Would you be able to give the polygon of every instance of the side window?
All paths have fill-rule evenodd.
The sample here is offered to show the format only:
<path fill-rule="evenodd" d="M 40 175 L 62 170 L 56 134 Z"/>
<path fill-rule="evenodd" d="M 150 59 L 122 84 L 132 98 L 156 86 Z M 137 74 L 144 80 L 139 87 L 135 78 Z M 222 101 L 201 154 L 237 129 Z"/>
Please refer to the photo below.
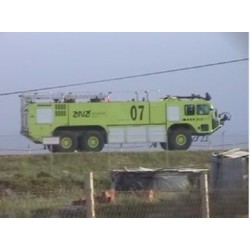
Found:
<path fill-rule="evenodd" d="M 52 108 L 37 108 L 36 120 L 37 124 L 49 124 L 53 122 L 53 117 Z"/>
<path fill-rule="evenodd" d="M 185 111 L 185 115 L 189 116 L 190 115 L 195 115 L 195 106 L 193 105 L 185 105 L 184 107 Z"/>
<path fill-rule="evenodd" d="M 180 119 L 180 107 L 178 106 L 172 105 L 174 106 L 167 106 L 167 117 L 168 121 L 179 121 Z"/>
<path fill-rule="evenodd" d="M 197 105 L 197 115 L 205 115 L 209 114 L 209 105 L 205 104 L 201 104 L 203 105 Z"/>

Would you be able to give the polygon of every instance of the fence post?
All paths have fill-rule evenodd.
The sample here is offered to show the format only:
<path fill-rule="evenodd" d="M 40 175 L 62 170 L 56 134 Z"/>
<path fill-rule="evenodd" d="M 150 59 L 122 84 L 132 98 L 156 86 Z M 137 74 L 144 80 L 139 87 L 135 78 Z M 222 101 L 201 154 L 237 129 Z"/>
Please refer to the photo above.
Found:
<path fill-rule="evenodd" d="M 206 172 L 202 172 L 200 175 L 200 185 L 201 203 L 201 208 L 202 218 L 208 218 L 210 217 L 209 204 L 209 199 L 208 182 L 208 173 Z"/>
<path fill-rule="evenodd" d="M 89 172 L 86 176 L 85 182 L 86 184 L 86 202 L 87 214 L 87 218 L 95 218 L 95 212 L 94 195 L 93 178 L 93 172 Z"/>

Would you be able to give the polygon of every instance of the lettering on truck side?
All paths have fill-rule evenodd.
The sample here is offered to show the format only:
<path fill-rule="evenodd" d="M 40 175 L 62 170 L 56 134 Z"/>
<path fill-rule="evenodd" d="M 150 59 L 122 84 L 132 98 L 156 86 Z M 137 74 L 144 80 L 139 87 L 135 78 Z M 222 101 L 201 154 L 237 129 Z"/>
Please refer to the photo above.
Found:
<path fill-rule="evenodd" d="M 88 110 L 84 111 L 73 111 L 73 118 L 84 117 L 88 118 L 89 117 L 91 116 L 91 110 Z"/>

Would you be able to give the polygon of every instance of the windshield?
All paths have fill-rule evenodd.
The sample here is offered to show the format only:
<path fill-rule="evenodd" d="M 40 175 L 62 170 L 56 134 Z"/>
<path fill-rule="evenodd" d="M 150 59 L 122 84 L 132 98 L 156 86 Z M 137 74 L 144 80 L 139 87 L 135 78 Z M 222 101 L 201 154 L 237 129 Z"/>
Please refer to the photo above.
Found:
<path fill-rule="evenodd" d="M 210 111 L 210 105 L 206 104 L 200 104 L 198 105 L 197 106 L 197 115 L 208 115 Z"/>

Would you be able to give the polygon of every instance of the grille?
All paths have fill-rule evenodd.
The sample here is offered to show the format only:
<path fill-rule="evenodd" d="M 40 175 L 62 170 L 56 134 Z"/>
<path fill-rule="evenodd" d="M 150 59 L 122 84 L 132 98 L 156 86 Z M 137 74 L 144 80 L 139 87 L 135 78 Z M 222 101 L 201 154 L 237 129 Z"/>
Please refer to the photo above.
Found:
<path fill-rule="evenodd" d="M 66 104 L 56 104 L 55 107 L 55 116 L 57 117 L 61 117 L 66 116 Z"/>

